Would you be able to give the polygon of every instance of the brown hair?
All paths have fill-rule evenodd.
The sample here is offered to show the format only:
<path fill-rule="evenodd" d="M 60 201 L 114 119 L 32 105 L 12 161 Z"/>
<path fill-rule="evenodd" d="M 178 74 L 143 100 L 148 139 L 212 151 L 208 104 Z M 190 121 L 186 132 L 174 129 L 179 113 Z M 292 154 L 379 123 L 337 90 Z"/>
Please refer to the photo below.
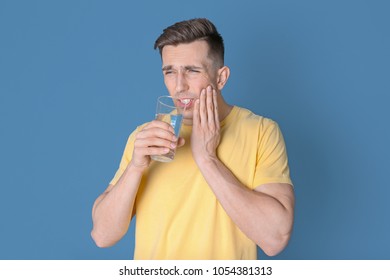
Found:
<path fill-rule="evenodd" d="M 209 52 L 208 56 L 221 68 L 224 64 L 224 45 L 222 36 L 218 32 L 215 26 L 212 22 L 207 19 L 203 18 L 199 18 L 178 22 L 170 26 L 163 30 L 163 33 L 159 36 L 154 45 L 154 49 L 159 49 L 160 55 L 162 54 L 162 50 L 164 46 L 169 45 L 177 46 L 179 44 L 185 43 L 189 43 L 193 42 L 197 40 L 203 40 L 207 42 L 209 46 Z"/>

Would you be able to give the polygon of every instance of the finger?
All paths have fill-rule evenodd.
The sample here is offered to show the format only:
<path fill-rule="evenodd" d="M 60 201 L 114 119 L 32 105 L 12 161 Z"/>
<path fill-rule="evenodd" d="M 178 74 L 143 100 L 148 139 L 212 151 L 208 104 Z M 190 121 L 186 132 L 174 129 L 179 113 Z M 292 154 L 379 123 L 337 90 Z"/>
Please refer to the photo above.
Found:
<path fill-rule="evenodd" d="M 215 89 L 213 89 L 213 96 L 214 112 L 214 117 L 215 125 L 216 129 L 219 129 L 220 127 L 219 113 L 218 108 L 217 93 Z"/>
<path fill-rule="evenodd" d="M 200 103 L 199 99 L 196 99 L 194 104 L 193 115 L 193 127 L 195 127 L 199 126 L 200 122 L 199 107 L 200 106 L 199 103 Z"/>
<path fill-rule="evenodd" d="M 206 99 L 206 91 L 204 88 L 201 92 L 199 100 L 199 110 L 200 120 L 200 124 L 203 125 L 207 124 L 207 116 Z"/>
<path fill-rule="evenodd" d="M 209 128 L 213 130 L 215 127 L 214 109 L 214 105 L 213 90 L 211 86 L 208 86 L 207 89 L 207 98 L 206 102 L 207 110 L 207 114 L 208 120 L 207 118 Z"/>
<path fill-rule="evenodd" d="M 146 148 L 142 148 L 138 151 L 142 154 L 145 155 L 153 156 L 154 155 L 161 155 L 166 154 L 168 153 L 170 149 L 169 148 L 153 147 L 147 147 Z"/>
<path fill-rule="evenodd" d="M 174 129 L 173 128 L 169 123 L 159 120 L 153 120 L 144 127 L 144 129 L 157 128 L 159 128 L 170 131 L 173 133 L 174 133 Z"/>
<path fill-rule="evenodd" d="M 140 139 L 136 141 L 135 140 L 134 147 L 137 149 L 149 147 L 156 147 L 169 148 L 173 149 L 176 148 L 177 144 L 178 143 L 174 142 L 159 138 L 148 138 L 146 139 Z"/>
<path fill-rule="evenodd" d="M 169 130 L 169 131 L 159 127 L 153 127 L 149 128 L 146 128 L 142 130 L 137 134 L 136 139 L 158 138 L 160 138 L 172 141 L 177 141 L 177 138 L 174 133 Z"/>
<path fill-rule="evenodd" d="M 177 144 L 177 147 L 181 147 L 184 146 L 185 142 L 185 139 L 181 137 L 180 137 Z"/>

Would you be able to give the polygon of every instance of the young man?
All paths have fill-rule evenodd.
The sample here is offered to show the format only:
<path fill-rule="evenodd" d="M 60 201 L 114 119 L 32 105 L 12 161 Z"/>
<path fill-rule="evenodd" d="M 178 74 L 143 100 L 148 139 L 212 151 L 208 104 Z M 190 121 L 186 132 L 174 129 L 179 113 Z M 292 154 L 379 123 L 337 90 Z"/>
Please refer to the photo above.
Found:
<path fill-rule="evenodd" d="M 170 124 L 154 120 L 137 128 L 129 137 L 118 171 L 105 192 L 97 198 L 93 207 L 93 225 L 92 236 L 98 246 L 103 247 L 111 246 L 121 239 L 127 231 L 132 217 L 136 215 L 136 241 L 134 259 L 257 259 L 257 244 L 267 255 L 275 255 L 284 249 L 288 242 L 292 231 L 294 210 L 294 195 L 290 177 L 284 140 L 277 124 L 271 120 L 256 115 L 245 109 L 227 104 L 221 94 L 231 72 L 224 64 L 224 49 L 223 40 L 213 24 L 206 19 L 195 19 L 177 23 L 167 28 L 155 43 L 155 48 L 159 48 L 162 59 L 162 68 L 165 84 L 171 96 L 179 98 L 182 103 L 187 104 L 187 110 L 183 117 L 183 125 L 178 140 Z M 169 163 L 151 161 L 150 155 L 165 154 L 169 148 L 177 147 L 175 159 Z"/>

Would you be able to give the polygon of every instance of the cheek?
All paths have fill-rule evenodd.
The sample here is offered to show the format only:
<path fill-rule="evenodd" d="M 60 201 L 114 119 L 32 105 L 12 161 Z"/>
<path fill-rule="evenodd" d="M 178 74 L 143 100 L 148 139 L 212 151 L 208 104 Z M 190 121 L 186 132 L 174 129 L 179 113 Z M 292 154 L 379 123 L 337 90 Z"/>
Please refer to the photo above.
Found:
<path fill-rule="evenodd" d="M 205 75 L 200 75 L 202 76 L 195 77 L 191 77 L 187 79 L 188 82 L 193 89 L 198 89 L 199 91 L 205 88 L 209 85 L 214 85 L 213 81 L 209 77 Z"/>
<path fill-rule="evenodd" d="M 164 78 L 164 83 L 166 87 L 168 90 L 174 87 L 174 82 L 172 78 Z"/>

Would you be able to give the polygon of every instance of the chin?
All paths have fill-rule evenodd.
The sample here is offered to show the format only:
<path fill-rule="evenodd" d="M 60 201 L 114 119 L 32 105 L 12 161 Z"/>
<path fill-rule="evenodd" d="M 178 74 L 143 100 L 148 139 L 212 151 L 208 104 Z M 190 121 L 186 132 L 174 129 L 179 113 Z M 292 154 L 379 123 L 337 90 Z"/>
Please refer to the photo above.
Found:
<path fill-rule="evenodd" d="M 183 119 L 183 122 L 182 123 L 187 126 L 192 126 L 193 124 L 193 120 L 191 119 Z"/>
<path fill-rule="evenodd" d="M 183 117 L 183 121 L 191 121 L 192 123 L 193 116 L 193 112 L 191 111 L 187 111 L 182 113 Z"/>

